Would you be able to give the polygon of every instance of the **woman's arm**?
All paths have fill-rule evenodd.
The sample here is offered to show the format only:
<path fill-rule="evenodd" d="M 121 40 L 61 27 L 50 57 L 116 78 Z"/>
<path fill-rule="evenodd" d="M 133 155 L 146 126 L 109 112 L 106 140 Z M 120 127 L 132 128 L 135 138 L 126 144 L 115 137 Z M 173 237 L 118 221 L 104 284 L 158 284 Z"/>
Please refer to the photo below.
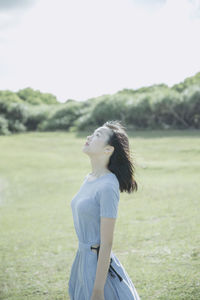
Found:
<path fill-rule="evenodd" d="M 116 218 L 111 218 L 101 217 L 101 223 L 100 227 L 101 233 L 101 241 L 98 259 L 96 273 L 95 284 L 94 282 L 93 292 L 91 300 L 95 299 L 104 299 L 104 287 L 106 280 L 109 268 L 110 262 L 110 255 L 112 247 L 113 241 L 114 230 Z"/>

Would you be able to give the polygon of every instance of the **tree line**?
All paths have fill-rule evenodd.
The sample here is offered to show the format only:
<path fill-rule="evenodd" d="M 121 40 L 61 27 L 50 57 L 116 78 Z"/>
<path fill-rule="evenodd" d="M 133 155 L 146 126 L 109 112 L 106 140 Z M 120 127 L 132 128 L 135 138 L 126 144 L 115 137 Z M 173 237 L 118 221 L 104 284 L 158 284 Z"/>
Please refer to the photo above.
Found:
<path fill-rule="evenodd" d="M 200 72 L 195 75 L 186 79 L 182 82 L 171 87 L 171 88 L 164 84 L 159 84 L 140 88 L 135 90 L 131 89 L 124 89 L 112 95 L 104 95 L 82 101 L 77 101 L 70 98 L 63 103 L 59 102 L 55 96 L 49 93 L 42 93 L 38 90 L 34 90 L 30 87 L 14 92 L 7 90 L 0 91 L 0 135 L 7 135 L 19 132 L 32 131 L 52 131 L 56 130 L 77 131 L 88 130 L 102 125 L 105 121 L 115 119 L 123 121 L 127 128 L 132 129 L 200 129 Z"/>

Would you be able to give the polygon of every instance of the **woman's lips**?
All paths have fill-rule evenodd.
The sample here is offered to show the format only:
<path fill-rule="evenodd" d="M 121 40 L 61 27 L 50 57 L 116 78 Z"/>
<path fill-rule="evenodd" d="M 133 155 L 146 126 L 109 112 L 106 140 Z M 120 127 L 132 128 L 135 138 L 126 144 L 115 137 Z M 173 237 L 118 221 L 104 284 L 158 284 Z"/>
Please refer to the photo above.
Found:
<path fill-rule="evenodd" d="M 89 145 L 88 141 L 87 143 L 86 141 L 85 145 Z"/>

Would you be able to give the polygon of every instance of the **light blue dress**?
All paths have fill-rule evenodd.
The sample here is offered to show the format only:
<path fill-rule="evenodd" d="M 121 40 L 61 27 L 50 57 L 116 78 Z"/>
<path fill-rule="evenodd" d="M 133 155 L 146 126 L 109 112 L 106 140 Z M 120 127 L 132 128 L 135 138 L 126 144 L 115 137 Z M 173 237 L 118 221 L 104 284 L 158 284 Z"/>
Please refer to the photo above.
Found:
<path fill-rule="evenodd" d="M 115 173 L 107 173 L 92 181 L 88 181 L 89 173 L 85 178 L 79 190 L 71 200 L 71 206 L 75 230 L 78 238 L 78 249 L 71 268 L 70 277 L 68 284 L 68 289 L 70 300 L 90 300 L 92 295 L 93 288 L 95 280 L 97 265 L 97 254 L 95 250 L 93 252 L 90 247 L 96 244 L 100 244 L 100 217 L 117 218 L 119 200 L 120 196 L 119 183 Z M 114 271 L 108 273 L 104 289 L 104 296 L 105 300 L 139 300 L 140 298 L 135 288 L 133 283 L 119 260 L 111 250 L 110 258 L 112 258 L 111 264 L 115 271 L 120 275 L 123 280 L 120 281 L 119 276 L 118 277 Z"/>

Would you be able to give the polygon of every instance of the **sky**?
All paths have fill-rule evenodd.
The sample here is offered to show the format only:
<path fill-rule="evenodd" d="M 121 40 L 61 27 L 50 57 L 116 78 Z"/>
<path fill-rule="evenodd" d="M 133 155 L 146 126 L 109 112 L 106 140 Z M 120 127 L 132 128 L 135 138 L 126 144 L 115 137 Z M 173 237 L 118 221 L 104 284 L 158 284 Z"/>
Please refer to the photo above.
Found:
<path fill-rule="evenodd" d="M 193 76 L 200 71 L 200 0 L 50 0 L 0 0 L 0 90 L 8 89 L 14 91 L 28 87 L 38 89 L 42 92 L 54 94 L 61 103 L 69 99 L 80 101 L 107 94 L 112 94 L 126 88 L 135 89 L 145 86 L 164 83 L 171 86 L 182 81 L 187 77 Z"/>

